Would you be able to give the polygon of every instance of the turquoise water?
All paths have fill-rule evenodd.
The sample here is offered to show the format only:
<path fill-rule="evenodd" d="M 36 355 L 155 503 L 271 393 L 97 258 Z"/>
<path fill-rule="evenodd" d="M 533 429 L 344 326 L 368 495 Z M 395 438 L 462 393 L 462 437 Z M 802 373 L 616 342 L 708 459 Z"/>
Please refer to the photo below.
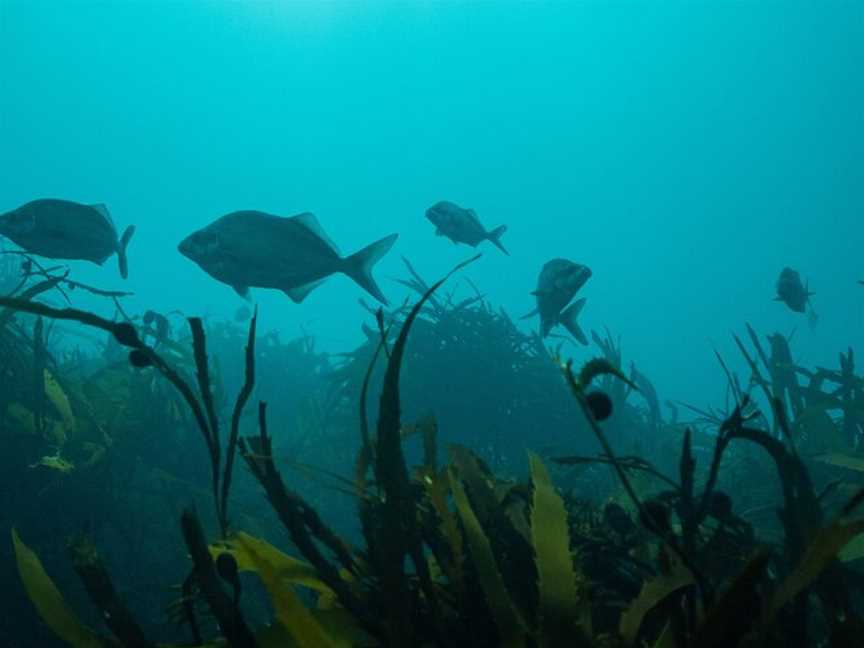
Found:
<path fill-rule="evenodd" d="M 730 333 L 749 321 L 761 332 L 797 330 L 794 347 L 807 363 L 833 363 L 838 350 L 861 345 L 864 262 L 864 13 L 859 2 L 638 2 L 540 3 L 490 2 L 53 2 L 2 0 L 0 9 L 0 211 L 44 195 L 108 204 L 118 224 L 139 226 L 130 248 L 130 280 L 122 285 L 112 260 L 103 268 L 73 263 L 76 278 L 105 287 L 135 290 L 129 308 L 231 315 L 242 301 L 175 251 L 182 237 L 229 211 L 249 208 L 286 215 L 312 210 L 343 250 L 352 251 L 392 231 L 401 234 L 396 247 L 376 270 L 383 289 L 394 303 L 407 293 L 387 277 L 402 276 L 401 254 L 431 279 L 472 252 L 435 236 L 423 213 L 431 203 L 444 198 L 475 209 L 488 228 L 506 223 L 509 259 L 485 243 L 484 258 L 467 273 L 490 299 L 515 315 L 529 311 L 538 268 L 548 259 L 560 255 L 592 267 L 582 326 L 621 333 L 628 355 L 654 379 L 663 397 L 704 401 L 705 386 L 719 393 L 724 383 L 710 345 L 732 356 Z M 344 350 L 361 339 L 360 288 L 339 276 L 296 307 L 279 292 L 255 291 L 265 328 L 314 333 L 324 349 Z M 771 300 L 776 276 L 785 264 L 798 269 L 810 282 L 820 323 L 810 331 L 804 319 Z"/>
<path fill-rule="evenodd" d="M 483 257 L 447 284 L 462 296 L 474 294 L 466 279 L 515 318 L 533 309 L 537 275 L 546 261 L 559 256 L 590 266 L 582 328 L 621 335 L 625 365 L 633 360 L 666 400 L 723 408 L 727 380 L 713 352 L 716 348 L 746 385 L 749 374 L 731 337 L 750 323 L 761 334 L 793 334 L 793 359 L 803 367 L 837 367 L 838 352 L 864 352 L 864 214 L 864 6 L 859 2 L 388 2 L 0 0 L 0 214 L 42 196 L 108 205 L 119 228 L 136 224 L 125 283 L 112 257 L 103 267 L 71 261 L 72 279 L 106 289 L 135 291 L 122 305 L 134 317 L 150 310 L 206 316 L 221 416 L 230 415 L 222 395 L 239 387 L 245 331 L 217 327 L 245 302 L 177 251 L 181 239 L 230 211 L 252 209 L 288 216 L 311 210 L 343 251 L 351 252 L 396 231 L 400 239 L 374 271 L 392 305 L 418 296 L 393 280 L 406 276 L 403 255 L 431 282 L 474 253 L 435 235 L 423 212 L 441 199 L 474 209 L 486 227 L 509 226 L 502 240 L 511 257 L 483 242 Z M 60 373 L 82 423 L 56 448 L 10 413 L 29 407 L 0 370 L 0 471 L 0 583 L 13 583 L 0 601 L 0 648 L 57 646 L 21 588 L 8 537 L 13 525 L 37 551 L 76 612 L 90 625 L 102 624 L 63 551 L 64 538 L 83 527 L 93 534 L 119 586 L 151 637 L 190 638 L 165 620 L 165 607 L 190 567 L 176 524 L 180 509 L 200 502 L 209 537 L 217 537 L 209 503 L 208 458 L 195 425 L 170 415 L 168 383 L 131 370 L 117 347 L 64 357 Z M 594 441 L 554 370 L 495 376 L 472 357 L 456 368 L 442 361 L 426 372 L 405 370 L 402 422 L 437 407 L 441 446 L 455 440 L 470 446 L 503 477 L 524 474 L 526 446 L 544 454 L 594 452 Z M 277 458 L 290 488 L 298 488 L 339 532 L 357 539 L 356 503 L 326 481 L 353 473 L 358 441 L 355 402 L 333 405 L 337 422 L 314 419 L 333 383 L 356 385 L 338 371 L 366 365 L 315 356 L 304 343 L 279 345 L 263 334 L 258 341 L 258 385 L 246 410 L 242 434 L 254 431 L 254 401 L 267 399 Z M 374 325 L 358 299 L 372 300 L 351 280 L 338 275 L 296 306 L 282 292 L 252 289 L 260 311 L 259 332 L 279 331 L 283 343 L 308 333 L 325 352 L 352 351 L 365 339 L 360 324 Z M 772 509 L 776 475 L 766 459 L 764 471 L 743 463 L 728 470 L 735 511 L 757 519 L 759 540 L 775 537 L 757 512 Z M 642 452 L 670 476 L 677 473 L 677 430 L 664 409 L 666 427 L 641 422 L 631 437 L 609 422 L 617 452 Z M 294 551 L 247 471 L 236 467 L 235 525 Z M 817 324 L 771 299 L 782 267 L 795 267 L 813 290 Z M 805 415 L 797 439 L 845 454 L 860 451 L 861 435 Z M 123 404 L 105 405 L 112 428 L 90 445 L 105 453 L 90 464 L 81 461 L 96 426 L 101 370 L 120 376 L 104 383 L 140 407 L 128 416 Z M 41 362 L 28 346 L 42 328 L 25 318 L 12 339 L 32 358 L 34 394 L 42 392 Z M 113 304 L 78 292 L 73 305 L 114 318 Z M 604 499 L 612 494 L 598 469 L 578 497 Z M 79 462 L 69 474 L 38 465 L 47 451 Z M 242 601 L 249 618 L 260 624 L 270 617 L 251 588 Z M 842 470 L 810 461 L 815 486 L 830 482 Z M 698 469 L 709 465 L 709 439 L 697 425 Z M 568 344 L 563 351 L 581 363 L 601 350 Z M 52 353 L 80 340 L 64 322 Z M 561 491 L 583 484 L 568 471 L 552 474 Z M 97 383 L 85 399 L 67 387 Z M 500 336 L 493 367 L 508 361 Z M 296 471 L 295 459 L 331 472 Z M 39 297 L 58 305 L 63 302 L 53 291 Z M 0 344 L 0 359 L 14 356 Z"/>

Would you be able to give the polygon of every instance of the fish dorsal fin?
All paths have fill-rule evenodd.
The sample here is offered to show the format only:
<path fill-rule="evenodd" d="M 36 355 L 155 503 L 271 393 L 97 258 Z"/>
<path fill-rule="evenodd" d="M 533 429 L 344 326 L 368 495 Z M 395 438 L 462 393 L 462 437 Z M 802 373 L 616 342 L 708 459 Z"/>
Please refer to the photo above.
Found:
<path fill-rule="evenodd" d="M 111 217 L 110 213 L 106 205 L 101 203 L 89 205 L 92 208 L 102 215 L 107 221 L 113 225 L 113 221 Z"/>
<path fill-rule="evenodd" d="M 322 284 L 327 279 L 321 279 L 297 287 L 283 290 L 284 293 L 294 302 L 299 304 L 316 288 Z"/>
<path fill-rule="evenodd" d="M 308 230 L 312 232 L 322 240 L 338 255 L 341 256 L 341 252 L 336 245 L 325 232 L 314 214 L 310 212 L 305 212 L 292 217 L 295 220 Z"/>

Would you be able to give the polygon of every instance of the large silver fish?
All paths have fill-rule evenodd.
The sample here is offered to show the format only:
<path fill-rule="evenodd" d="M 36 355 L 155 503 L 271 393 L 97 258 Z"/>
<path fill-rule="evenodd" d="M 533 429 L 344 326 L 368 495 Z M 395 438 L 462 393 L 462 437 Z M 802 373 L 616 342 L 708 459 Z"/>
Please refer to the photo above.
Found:
<path fill-rule="evenodd" d="M 347 257 L 342 257 L 313 214 L 305 213 L 289 217 L 282 217 L 258 211 L 237 211 L 226 215 L 185 238 L 178 246 L 180 252 L 193 261 L 214 278 L 233 287 L 238 294 L 247 298 L 249 287 L 280 289 L 296 303 L 300 303 L 329 276 L 338 272 L 347 275 L 379 301 L 386 304 L 386 299 L 371 274 L 373 266 L 390 250 L 398 235 L 392 234 Z"/>
<path fill-rule="evenodd" d="M 464 209 L 451 202 L 441 201 L 426 210 L 426 218 L 436 226 L 436 235 L 445 236 L 455 243 L 464 243 L 474 247 L 484 240 L 489 240 L 503 252 L 509 254 L 500 241 L 500 237 L 506 232 L 507 228 L 504 224 L 488 232 L 482 224 L 473 209 Z"/>
<path fill-rule="evenodd" d="M 540 335 L 545 338 L 556 325 L 562 325 L 583 345 L 588 345 L 587 337 L 578 324 L 577 319 L 586 301 L 584 297 L 570 304 L 571 300 L 592 275 L 590 268 L 565 259 L 558 258 L 545 263 L 538 277 L 537 289 L 531 293 L 537 299 L 537 308 L 521 319 L 525 319 L 540 314 Z"/>
<path fill-rule="evenodd" d="M 117 253 L 120 273 L 124 279 L 128 276 L 126 248 L 136 228 L 129 225 L 120 237 L 106 207 L 102 204 L 86 205 L 66 200 L 54 199 L 38 199 L 0 215 L 0 235 L 7 237 L 26 251 L 35 255 L 56 259 L 86 260 L 101 265 L 113 254 Z"/>

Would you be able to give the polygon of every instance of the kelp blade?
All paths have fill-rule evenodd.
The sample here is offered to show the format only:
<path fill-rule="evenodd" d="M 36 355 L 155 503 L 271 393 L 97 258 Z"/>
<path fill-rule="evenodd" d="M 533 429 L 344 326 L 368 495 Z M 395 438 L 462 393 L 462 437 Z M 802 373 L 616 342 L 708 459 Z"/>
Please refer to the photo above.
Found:
<path fill-rule="evenodd" d="M 531 536 L 534 549 L 538 578 L 539 604 L 539 633 L 541 642 L 548 646 L 589 644 L 585 632 L 590 633 L 590 607 L 585 599 L 581 600 L 577 589 L 578 577 L 574 569 L 570 548 L 570 540 L 567 513 L 563 500 L 554 489 L 547 470 L 538 456 L 529 453 L 533 497 L 531 512 Z"/>
<path fill-rule="evenodd" d="M 461 482 L 452 471 L 450 477 L 454 503 L 464 526 L 467 541 L 476 570 L 489 607 L 496 624 L 499 634 L 500 645 L 510 648 L 520 648 L 525 646 L 526 625 L 510 597 L 498 568 L 490 543 L 471 506 Z"/>
<path fill-rule="evenodd" d="M 317 571 L 312 565 L 287 555 L 265 541 L 242 532 L 238 532 L 234 537 L 224 542 L 208 547 L 214 560 L 222 553 L 229 553 L 235 558 L 239 571 L 247 571 L 258 572 L 258 566 L 262 561 L 274 569 L 277 577 L 286 584 L 303 586 L 313 590 L 323 595 L 333 596 L 333 592 L 320 578 Z M 249 547 L 254 551 L 255 557 L 250 553 Z"/>
<path fill-rule="evenodd" d="M 57 636 L 75 648 L 104 648 L 108 643 L 79 620 L 70 608 L 52 580 L 45 571 L 39 557 L 20 538 L 14 528 L 11 535 L 18 571 L 28 596 L 42 619 Z"/>
<path fill-rule="evenodd" d="M 262 581 L 269 595 L 278 623 L 286 629 L 298 647 L 303 648 L 349 648 L 352 644 L 351 640 L 345 637 L 335 637 L 326 632 L 311 611 L 302 602 L 292 587 L 286 587 L 283 578 L 280 574 L 278 565 L 272 562 L 272 557 L 257 539 L 245 535 L 236 537 L 238 545 L 246 555 Z"/>
<path fill-rule="evenodd" d="M 76 421 L 68 397 L 56 379 L 48 369 L 44 369 L 44 387 L 46 396 L 56 409 L 66 430 L 71 430 L 75 427 Z"/>
<path fill-rule="evenodd" d="M 768 619 L 774 618 L 781 608 L 810 586 L 847 545 L 864 532 L 864 520 L 850 521 L 840 518 L 817 533 L 807 549 L 799 564 L 775 592 L 768 610 Z"/>
<path fill-rule="evenodd" d="M 668 573 L 662 574 L 644 583 L 638 596 L 630 603 L 621 616 L 619 626 L 619 631 L 626 645 L 633 645 L 638 635 L 644 619 L 649 612 L 666 599 L 683 588 L 694 585 L 695 581 L 692 573 L 680 561 L 675 561 Z"/>
<path fill-rule="evenodd" d="M 585 363 L 578 376 L 578 383 L 583 389 L 587 389 L 593 380 L 603 375 L 609 374 L 613 375 L 621 380 L 633 389 L 638 391 L 638 387 L 617 367 L 613 365 L 610 361 L 604 358 L 596 358 Z"/>
<path fill-rule="evenodd" d="M 859 472 L 864 472 L 864 458 L 848 454 L 838 453 L 834 452 L 815 456 L 813 460 L 830 465 L 847 469 Z"/>

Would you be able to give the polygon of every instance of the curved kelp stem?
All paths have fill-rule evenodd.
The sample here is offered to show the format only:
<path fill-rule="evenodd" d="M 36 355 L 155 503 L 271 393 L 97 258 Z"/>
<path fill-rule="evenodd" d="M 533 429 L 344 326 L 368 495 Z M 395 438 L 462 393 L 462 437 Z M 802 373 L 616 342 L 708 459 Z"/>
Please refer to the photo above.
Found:
<path fill-rule="evenodd" d="M 86 311 L 70 308 L 60 309 L 19 297 L 0 297 L 0 306 L 5 309 L 2 314 L 18 311 L 52 319 L 73 321 L 111 333 L 119 344 L 131 349 L 130 358 L 134 356 L 136 366 L 153 366 L 177 389 L 190 408 L 207 447 L 211 462 L 212 487 L 216 515 L 223 537 L 228 534 L 228 523 L 226 515 L 228 495 L 231 479 L 231 468 L 239 435 L 239 423 L 240 415 L 254 385 L 254 336 L 257 318 L 257 311 L 250 325 L 250 340 L 247 344 L 245 383 L 235 405 L 231 431 L 226 452 L 227 457 L 224 478 L 220 470 L 222 451 L 218 431 L 218 420 L 212 400 L 206 351 L 206 342 L 202 323 L 199 318 L 190 318 L 200 399 L 187 381 L 161 357 L 155 349 L 143 342 L 134 326 L 127 322 L 115 322 Z"/>
<path fill-rule="evenodd" d="M 68 547 L 75 568 L 90 598 L 100 611 L 107 626 L 126 648 L 154 648 L 155 644 L 147 640 L 142 629 L 120 597 L 102 561 L 100 554 L 90 539 L 82 534 L 70 540 Z"/>
<path fill-rule="evenodd" d="M 586 389 L 593 378 L 602 373 L 609 373 L 628 383 L 628 379 L 607 360 L 594 360 L 584 365 L 578 380 L 572 371 L 572 360 L 562 366 L 566 381 L 584 414 L 594 434 L 613 467 L 627 495 L 633 504 L 646 528 L 660 540 L 663 545 L 669 547 L 680 561 L 692 574 L 698 586 L 703 601 L 710 601 L 711 595 L 707 580 L 676 540 L 671 530 L 658 523 L 653 514 L 640 499 L 626 473 L 625 469 L 618 461 L 609 441 L 595 418 L 586 396 Z"/>
<path fill-rule="evenodd" d="M 449 273 L 430 287 L 419 301 L 415 304 L 406 318 L 391 352 L 385 375 L 379 408 L 374 468 L 377 484 L 382 493 L 382 515 L 374 538 L 370 538 L 370 552 L 381 579 L 382 590 L 386 592 L 389 600 L 385 610 L 389 644 L 395 646 L 410 645 L 412 633 L 411 618 L 411 598 L 404 568 L 405 557 L 410 556 L 419 577 L 428 604 L 434 611 L 436 604 L 436 595 L 431 582 L 428 565 L 423 557 L 420 535 L 417 525 L 413 494 L 401 444 L 400 396 L 399 381 L 402 360 L 411 326 L 425 304 L 439 287 L 456 272 L 478 259 L 482 255 L 477 255 L 453 268 Z"/>
<path fill-rule="evenodd" d="M 226 451 L 226 456 L 220 503 L 220 510 L 223 526 L 222 530 L 223 536 L 227 534 L 228 519 L 227 515 L 228 507 L 228 499 L 232 477 L 233 464 L 239 439 L 239 426 L 242 413 L 255 386 L 255 341 L 258 312 L 256 306 L 251 319 L 245 351 L 245 375 L 244 384 L 237 398 L 232 414 L 230 434 Z"/>
<path fill-rule="evenodd" d="M 194 565 L 193 572 L 211 611 L 218 622 L 221 631 L 233 648 L 255 648 L 257 643 L 234 601 L 224 592 L 202 528 L 198 518 L 189 510 L 183 512 L 181 520 L 183 535 Z"/>
<path fill-rule="evenodd" d="M 366 474 L 373 459 L 373 451 L 369 431 L 367 395 L 370 382 L 378 359 L 382 350 L 386 350 L 386 341 L 391 327 L 383 328 L 383 318 L 382 309 L 376 310 L 376 321 L 379 321 L 380 338 L 365 372 L 360 392 L 359 410 L 361 441 L 361 449 L 357 458 L 355 470 L 355 490 L 362 503 L 366 495 Z M 389 351 L 386 355 L 389 359 Z"/>
<path fill-rule="evenodd" d="M 268 499 L 298 550 L 316 569 L 322 581 L 332 589 L 341 605 L 353 615 L 364 628 L 374 636 L 381 635 L 380 623 L 375 615 L 370 613 L 339 572 L 336 566 L 325 557 L 317 546 L 316 541 L 328 549 L 345 569 L 356 576 L 360 575 L 356 559 L 348 547 L 320 518 L 314 508 L 296 493 L 287 488 L 272 459 L 272 440 L 267 431 L 266 403 L 260 401 L 258 413 L 259 432 L 257 437 L 246 437 L 239 440 L 240 453 L 253 475 L 264 489 Z"/>
<path fill-rule="evenodd" d="M 208 432 L 205 436 L 211 463 L 211 479 L 215 506 L 220 526 L 220 530 L 224 536 L 226 531 L 221 509 L 219 493 L 221 450 L 219 435 L 219 422 L 215 410 L 210 383 L 209 365 L 206 350 L 206 340 L 202 322 L 200 318 L 193 317 L 188 319 L 192 335 L 196 374 L 200 396 L 207 418 L 207 428 Z"/>

